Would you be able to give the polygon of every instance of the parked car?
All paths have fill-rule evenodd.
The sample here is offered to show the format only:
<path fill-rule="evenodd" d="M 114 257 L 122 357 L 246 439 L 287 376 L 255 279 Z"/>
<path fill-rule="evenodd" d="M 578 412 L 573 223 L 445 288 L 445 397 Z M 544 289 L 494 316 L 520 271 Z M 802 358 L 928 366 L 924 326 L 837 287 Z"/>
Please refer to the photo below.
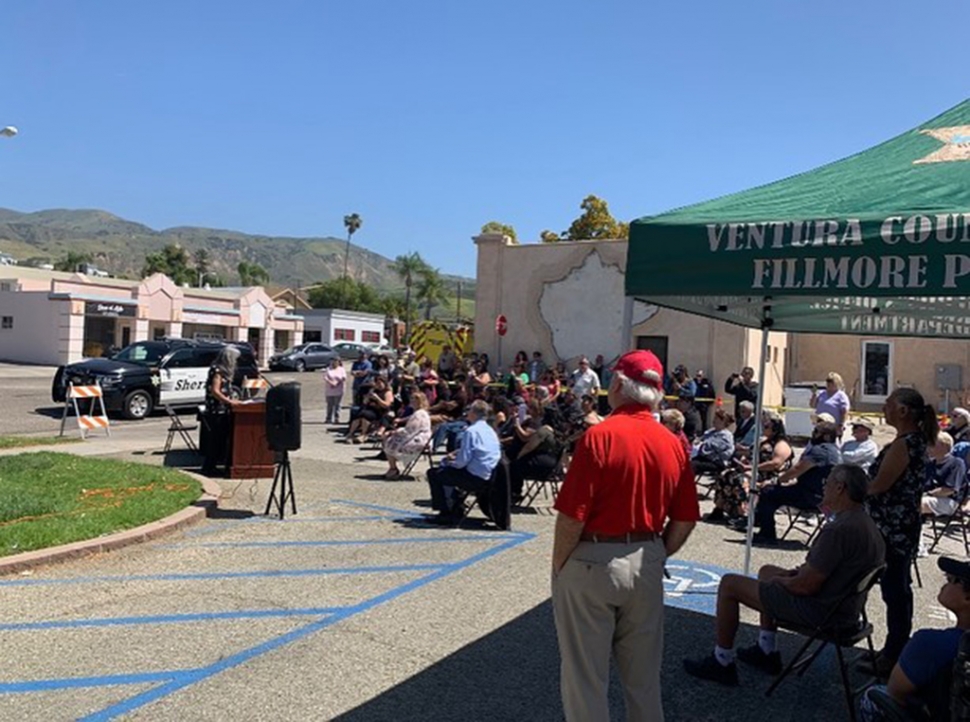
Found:
<path fill-rule="evenodd" d="M 110 358 L 95 358 L 59 367 L 52 382 L 52 398 L 55 403 L 64 403 L 68 384 L 87 385 L 99 383 L 103 390 L 105 407 L 109 413 L 119 412 L 129 419 L 143 419 L 160 405 L 191 406 L 203 403 L 205 398 L 205 386 L 209 369 L 225 343 L 196 341 L 183 339 L 164 339 L 156 341 L 143 341 L 132 344 Z M 258 365 L 251 346 L 246 343 L 233 343 L 241 352 L 233 384 L 237 389 L 242 387 L 244 378 L 259 376 Z"/>
<path fill-rule="evenodd" d="M 281 353 L 273 355 L 269 360 L 269 367 L 271 371 L 286 370 L 295 370 L 301 372 L 314 369 L 325 368 L 333 358 L 340 358 L 340 354 L 326 345 L 319 343 L 305 343 L 293 347 Z"/>
<path fill-rule="evenodd" d="M 356 360 L 361 352 L 367 353 L 369 356 L 371 351 L 368 347 L 362 344 L 353 342 L 340 342 L 333 345 L 333 350 L 339 354 L 342 359 Z"/>
<path fill-rule="evenodd" d="M 385 344 L 378 344 L 367 344 L 370 354 L 377 356 L 387 356 L 390 361 L 395 361 L 398 356 L 397 350 Z"/>

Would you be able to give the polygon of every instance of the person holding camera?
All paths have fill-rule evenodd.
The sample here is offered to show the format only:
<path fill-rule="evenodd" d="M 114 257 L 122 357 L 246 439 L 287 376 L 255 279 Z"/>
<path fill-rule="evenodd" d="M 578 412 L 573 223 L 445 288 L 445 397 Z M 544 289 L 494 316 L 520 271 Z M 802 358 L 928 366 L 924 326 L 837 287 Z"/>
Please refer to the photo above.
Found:
<path fill-rule="evenodd" d="M 756 405 L 759 391 L 759 385 L 757 381 L 754 381 L 754 370 L 750 367 L 744 367 L 740 373 L 732 373 L 727 380 L 724 387 L 725 393 L 735 396 L 735 410 L 734 415 L 737 419 L 740 415 L 740 406 L 741 402 L 748 401 Z"/>

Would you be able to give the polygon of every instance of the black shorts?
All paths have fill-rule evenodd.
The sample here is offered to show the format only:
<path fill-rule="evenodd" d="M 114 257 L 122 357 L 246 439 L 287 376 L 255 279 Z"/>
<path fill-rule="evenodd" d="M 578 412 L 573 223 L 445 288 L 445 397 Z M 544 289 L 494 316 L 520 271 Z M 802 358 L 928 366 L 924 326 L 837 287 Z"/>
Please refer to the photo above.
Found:
<path fill-rule="evenodd" d="M 779 584 L 768 582 L 759 582 L 759 598 L 766 614 L 774 620 L 786 622 L 797 626 L 813 628 L 822 623 L 830 610 L 809 597 L 800 597 L 792 594 Z"/>

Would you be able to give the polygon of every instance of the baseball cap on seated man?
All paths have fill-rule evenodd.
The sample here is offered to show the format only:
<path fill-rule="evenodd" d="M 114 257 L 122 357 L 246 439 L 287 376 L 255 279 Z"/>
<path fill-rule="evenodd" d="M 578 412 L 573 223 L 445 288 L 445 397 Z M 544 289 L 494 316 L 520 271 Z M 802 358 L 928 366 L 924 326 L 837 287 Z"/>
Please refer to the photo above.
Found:
<path fill-rule="evenodd" d="M 962 561 L 949 557 L 939 557 L 938 564 L 940 570 L 947 574 L 957 578 L 964 582 L 968 586 L 970 586 L 970 562 Z"/>
<path fill-rule="evenodd" d="M 618 360 L 612 370 L 621 373 L 632 381 L 652 386 L 660 389 L 664 375 L 663 366 L 655 354 L 647 350 L 636 350 L 623 355 Z"/>

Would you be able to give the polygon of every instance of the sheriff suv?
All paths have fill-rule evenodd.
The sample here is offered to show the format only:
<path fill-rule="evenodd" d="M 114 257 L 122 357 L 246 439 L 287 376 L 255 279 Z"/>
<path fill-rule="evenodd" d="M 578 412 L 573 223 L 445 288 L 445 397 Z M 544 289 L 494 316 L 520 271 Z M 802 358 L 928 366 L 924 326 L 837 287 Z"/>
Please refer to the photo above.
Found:
<path fill-rule="evenodd" d="M 110 358 L 89 359 L 58 368 L 52 384 L 52 397 L 55 403 L 64 403 L 68 384 L 85 385 L 99 383 L 103 390 L 105 407 L 108 412 L 119 412 L 128 419 L 142 419 L 150 415 L 159 405 L 182 406 L 198 405 L 204 402 L 208 370 L 220 351 L 227 344 L 215 342 L 204 342 L 181 339 L 164 339 L 155 341 L 143 341 L 132 344 Z M 233 385 L 240 389 L 244 378 L 259 376 L 258 366 L 251 346 L 243 343 L 233 343 L 241 352 Z"/>

